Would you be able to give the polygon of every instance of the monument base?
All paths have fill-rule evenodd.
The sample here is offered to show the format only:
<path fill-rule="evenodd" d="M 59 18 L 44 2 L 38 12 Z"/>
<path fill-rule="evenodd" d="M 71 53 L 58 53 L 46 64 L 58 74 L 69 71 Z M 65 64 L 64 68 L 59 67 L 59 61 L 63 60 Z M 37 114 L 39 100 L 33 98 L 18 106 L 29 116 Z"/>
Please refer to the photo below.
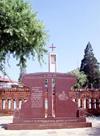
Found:
<path fill-rule="evenodd" d="M 53 118 L 39 119 L 20 119 L 16 118 L 12 121 L 14 122 L 10 124 L 8 124 L 7 129 L 10 130 L 30 130 L 45 129 L 57 129 L 72 128 L 79 128 L 88 127 L 92 127 L 92 123 L 88 122 L 86 122 L 86 118 L 85 117 L 81 117 L 79 118 L 68 118 L 60 119 L 62 118 L 57 119 Z"/>
<path fill-rule="evenodd" d="M 79 128 L 88 127 L 92 127 L 92 124 L 89 122 L 74 122 L 72 123 L 38 123 L 32 124 L 34 123 L 20 124 L 9 124 L 7 128 L 7 130 L 31 130 L 46 129 L 58 129 L 73 128 Z"/>

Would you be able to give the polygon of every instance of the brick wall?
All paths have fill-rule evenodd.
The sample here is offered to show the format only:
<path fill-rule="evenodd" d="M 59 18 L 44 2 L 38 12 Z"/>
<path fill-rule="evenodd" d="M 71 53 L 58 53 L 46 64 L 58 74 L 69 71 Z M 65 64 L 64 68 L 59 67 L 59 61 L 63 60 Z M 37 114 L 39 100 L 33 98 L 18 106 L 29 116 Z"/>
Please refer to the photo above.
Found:
<path fill-rule="evenodd" d="M 100 116 L 100 89 L 74 89 L 70 91 L 70 98 L 77 103 L 80 108 L 82 108 L 86 111 L 86 115 L 93 115 Z"/>
<path fill-rule="evenodd" d="M 4 116 L 13 115 L 13 113 L 15 109 L 19 109 L 21 107 L 21 103 L 25 102 L 29 98 L 30 92 L 28 89 L 22 89 L 16 88 L 18 89 L 0 89 L 0 116 Z M 78 107 L 82 108 L 87 112 L 89 113 L 85 113 L 88 115 L 93 114 L 91 115 L 96 115 L 96 116 L 100 115 L 100 89 L 74 89 L 70 91 L 70 95 L 69 93 L 71 99 L 78 104 Z M 55 113 L 55 94 L 53 89 L 53 113 Z M 46 100 L 48 95 L 47 92 L 47 88 L 45 91 L 45 98 Z M 45 109 L 46 115 L 47 113 L 47 109 Z"/>
<path fill-rule="evenodd" d="M 21 100 L 22 104 L 26 99 L 27 101 L 30 94 L 29 90 L 27 89 L 20 89 L 16 88 L 18 89 L 0 89 L 0 116 L 4 116 L 5 114 L 5 116 L 9 115 L 13 115 L 14 109 L 16 109 L 14 108 L 19 109 L 19 103 Z M 14 102 L 15 100 L 15 104 L 14 106 Z"/>

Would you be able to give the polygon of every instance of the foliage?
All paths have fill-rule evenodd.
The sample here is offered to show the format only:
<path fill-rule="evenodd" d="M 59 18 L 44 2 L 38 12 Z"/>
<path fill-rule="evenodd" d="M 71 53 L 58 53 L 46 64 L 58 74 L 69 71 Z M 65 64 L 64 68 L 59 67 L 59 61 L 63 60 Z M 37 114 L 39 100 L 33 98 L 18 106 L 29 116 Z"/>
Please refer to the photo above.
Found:
<path fill-rule="evenodd" d="M 49 84 L 48 83 L 48 79 L 45 79 L 45 85 Z M 52 84 L 55 85 L 55 79 L 52 79 Z"/>
<path fill-rule="evenodd" d="M 82 59 L 81 64 L 80 71 L 85 71 L 83 72 L 87 75 L 88 81 L 88 87 L 90 87 L 90 85 L 94 83 L 96 78 L 95 70 L 97 70 L 95 69 L 99 70 L 99 63 L 98 63 L 96 58 L 94 56 L 92 47 L 90 43 L 88 43 L 84 52 L 85 52 L 85 54 L 83 60 Z"/>
<path fill-rule="evenodd" d="M 68 73 L 74 75 L 78 76 L 77 80 L 77 84 L 74 85 L 73 88 L 78 88 L 78 89 L 86 87 L 88 81 L 86 73 L 85 75 L 84 72 L 74 71 Z"/>
<path fill-rule="evenodd" d="M 22 77 L 25 73 L 26 75 L 26 69 L 24 68 L 23 67 L 20 71 L 20 73 L 18 81 L 21 82 L 22 82 Z"/>
<path fill-rule="evenodd" d="M 47 85 L 48 81 L 49 80 L 45 79 L 45 85 Z"/>
<path fill-rule="evenodd" d="M 28 57 L 29 59 L 31 54 L 33 61 L 36 53 L 37 54 L 38 60 L 40 63 L 41 65 L 41 61 L 44 62 L 43 58 L 43 54 L 48 52 L 47 51 L 45 48 L 46 44 L 46 42 L 48 39 L 47 30 L 46 32 L 44 24 L 40 21 L 40 20 L 36 18 L 37 13 L 32 10 L 32 6 L 27 2 L 23 0 L 0 0 L 0 68 L 2 69 L 3 66 L 5 62 L 7 56 L 8 61 L 11 53 L 15 59 L 16 58 L 19 62 L 20 63 L 16 64 L 22 68 L 26 67 L 26 63 Z M 9 60 L 8 63 L 9 65 Z"/>
<path fill-rule="evenodd" d="M 94 76 L 94 79 L 93 88 L 100 88 L 100 70 L 96 68 L 96 70 L 95 68 L 93 72 Z"/>

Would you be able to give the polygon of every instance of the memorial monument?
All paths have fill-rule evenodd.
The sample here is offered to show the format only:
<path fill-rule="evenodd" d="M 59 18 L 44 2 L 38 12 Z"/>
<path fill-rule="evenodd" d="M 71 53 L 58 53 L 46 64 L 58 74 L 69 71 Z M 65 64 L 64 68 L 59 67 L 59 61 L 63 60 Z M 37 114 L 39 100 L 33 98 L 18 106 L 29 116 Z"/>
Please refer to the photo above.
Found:
<path fill-rule="evenodd" d="M 23 75 L 23 79 L 22 82 L 29 87 L 30 91 L 30 96 L 27 102 L 23 103 L 20 110 L 15 110 L 13 119 L 13 123 L 9 124 L 8 123 L 7 129 L 10 130 L 22 130 L 41 129 L 51 129 L 70 128 L 75 128 L 90 127 L 93 125 L 89 122 L 86 122 L 85 113 L 84 115 L 84 110 L 80 109 L 78 109 L 78 105 L 70 99 L 69 94 L 69 92 L 72 86 L 77 83 L 77 79 L 76 81 L 77 76 L 63 73 L 51 72 L 45 72 L 43 73 L 35 73 Z M 45 105 L 45 81 L 47 81 L 47 108 Z M 54 89 L 55 97 L 54 106 L 53 103 L 53 80 L 55 85 Z M 47 112 L 47 116 L 45 113 L 45 109 L 48 108 Z M 54 107 L 55 111 L 54 113 L 56 114 L 53 114 L 53 107 Z"/>

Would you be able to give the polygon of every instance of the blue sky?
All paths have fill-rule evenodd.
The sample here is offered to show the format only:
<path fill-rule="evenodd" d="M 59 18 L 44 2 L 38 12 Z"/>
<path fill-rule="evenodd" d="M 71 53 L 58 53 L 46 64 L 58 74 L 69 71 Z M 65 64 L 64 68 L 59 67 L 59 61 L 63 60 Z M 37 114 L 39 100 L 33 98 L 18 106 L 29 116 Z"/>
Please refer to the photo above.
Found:
<path fill-rule="evenodd" d="M 84 55 L 84 49 L 85 49 L 88 42 L 90 42 L 93 48 L 93 52 L 99 63 L 100 61 L 100 0 L 95 0 L 97 1 L 91 0 L 31 0 L 33 1 L 29 2 L 33 4 L 33 9 L 34 11 L 38 11 L 37 18 L 38 18 L 43 21 L 43 22 L 46 26 L 46 30 L 50 32 L 47 33 L 50 35 L 49 42 L 47 42 L 47 48 L 50 53 L 51 49 L 49 47 L 53 45 L 57 48 L 53 50 L 58 53 L 58 72 L 62 72 L 65 73 L 77 68 L 78 67 L 80 67 L 81 61 L 83 59 Z M 35 61 L 29 60 L 27 61 L 27 65 L 28 65 L 26 69 L 27 73 L 42 72 L 48 72 L 48 55 L 44 55 L 44 59 L 46 63 L 47 64 L 42 64 L 42 69 L 40 66 L 36 58 L 35 57 Z M 19 75 L 20 71 L 19 72 L 19 67 L 16 66 L 17 62 L 15 59 L 11 58 L 9 62 L 11 66 L 12 67 L 8 67 L 6 63 L 6 71 L 12 80 L 18 80 Z M 2 73 L 1 76 L 3 76 Z"/>

